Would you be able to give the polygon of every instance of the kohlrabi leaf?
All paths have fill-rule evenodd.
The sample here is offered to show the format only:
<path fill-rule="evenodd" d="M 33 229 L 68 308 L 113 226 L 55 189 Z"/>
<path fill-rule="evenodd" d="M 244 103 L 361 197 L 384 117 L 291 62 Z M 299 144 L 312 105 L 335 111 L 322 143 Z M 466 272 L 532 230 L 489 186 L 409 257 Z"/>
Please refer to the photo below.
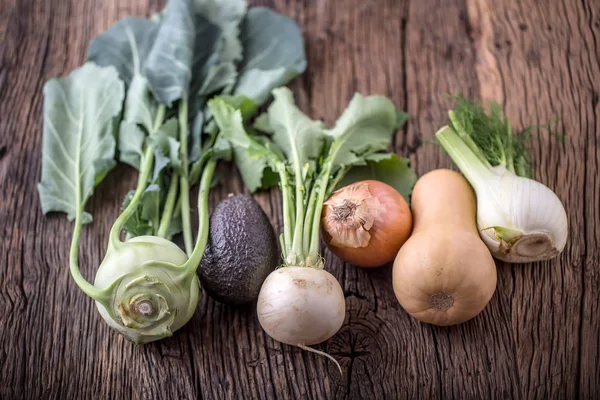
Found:
<path fill-rule="evenodd" d="M 338 184 L 336 188 L 337 189 L 362 180 L 375 180 L 383 182 L 395 188 L 405 199 L 408 202 L 417 178 L 416 174 L 410 166 L 408 159 L 402 158 L 392 153 L 377 153 L 366 157 L 366 165 L 353 167 Z"/>
<path fill-rule="evenodd" d="M 196 0 L 196 12 L 205 17 L 213 24 L 218 26 L 221 30 L 221 34 L 219 38 L 219 52 L 218 57 L 219 61 L 239 61 L 242 57 L 243 51 L 242 46 L 239 40 L 239 25 L 247 10 L 247 1 L 243 0 Z"/>
<path fill-rule="evenodd" d="M 325 131 L 334 141 L 332 146 L 333 160 L 333 165 L 346 166 L 365 164 L 364 156 L 387 149 L 395 132 L 404 121 L 403 115 L 398 113 L 392 102 L 383 96 L 366 96 L 356 93 L 346 109 L 338 120 L 333 128 Z"/>
<path fill-rule="evenodd" d="M 189 93 L 192 100 L 199 95 L 201 88 L 211 86 L 218 86 L 206 81 L 209 74 L 210 68 L 218 63 L 216 56 L 218 49 L 218 42 L 221 31 L 218 25 L 213 24 L 207 17 L 201 14 L 194 14 L 194 46 L 192 47 L 193 57 L 191 68 L 192 73 Z M 211 79 L 220 78 L 219 74 L 215 72 L 215 76 L 211 76 Z M 193 107 L 191 111 L 196 111 Z"/>
<path fill-rule="evenodd" d="M 128 220 L 125 225 L 125 229 L 131 237 L 147 235 L 155 235 L 158 228 L 160 216 L 160 187 L 155 184 L 151 184 L 146 189 L 143 194 L 139 204 L 134 213 Z M 132 200 L 135 191 L 132 190 L 127 193 L 123 202 L 122 209 L 126 208 Z"/>
<path fill-rule="evenodd" d="M 147 79 L 139 74 L 135 74 L 127 91 L 127 95 L 125 101 L 125 106 L 123 119 L 132 123 L 137 124 L 143 127 L 147 134 L 152 132 L 157 109 L 158 105 L 149 89 Z"/>
<path fill-rule="evenodd" d="M 161 103 L 169 107 L 176 101 L 183 98 L 187 99 L 189 92 L 189 87 L 192 75 L 192 65 L 194 61 L 194 48 L 196 29 L 192 0 L 169 0 L 167 4 L 157 32 L 156 37 L 146 59 L 143 71 L 148 81 L 155 98 Z"/>
<path fill-rule="evenodd" d="M 251 138 L 244 129 L 243 120 L 241 112 L 218 98 L 209 101 L 209 106 L 223 138 L 227 140 L 231 146 L 233 153 L 233 160 L 237 167 L 247 188 L 253 192 L 265 186 L 265 171 L 270 165 L 279 160 L 274 160 L 274 154 Z"/>
<path fill-rule="evenodd" d="M 155 182 L 159 180 L 160 175 L 165 169 L 169 167 L 174 171 L 179 172 L 181 168 L 181 161 L 179 156 L 180 144 L 177 139 L 178 129 L 178 122 L 176 118 L 172 118 L 168 120 L 161 126 L 156 134 L 148 137 L 148 144 L 153 147 L 155 159 L 152 181 Z"/>
<path fill-rule="evenodd" d="M 139 75 L 150 50 L 152 47 L 159 25 L 156 21 L 135 17 L 127 17 L 120 20 L 114 24 L 106 31 L 92 40 L 88 49 L 88 59 L 99 65 L 104 66 L 112 65 L 118 70 L 120 78 L 129 86 L 137 73 Z"/>
<path fill-rule="evenodd" d="M 137 124 L 127 121 L 121 121 L 120 126 L 118 139 L 119 159 L 120 161 L 129 165 L 139 170 L 142 163 L 144 143 L 146 135 Z"/>
<path fill-rule="evenodd" d="M 284 85 L 303 72 L 306 67 L 306 60 L 301 31 L 293 20 L 266 8 L 256 7 L 250 9 L 241 24 L 240 35 L 244 52 L 243 60 L 238 66 L 238 81 L 234 90 L 233 95 L 243 95 L 251 99 L 260 106 L 269 98 L 272 89 Z"/>
<path fill-rule="evenodd" d="M 88 58 L 98 64 L 107 66 L 111 65 L 118 69 L 120 76 L 128 86 L 126 96 L 123 117 L 119 131 L 118 147 L 119 151 L 119 160 L 128 164 L 139 170 L 141 157 L 143 153 L 145 136 L 153 132 L 158 104 L 151 92 L 145 74 L 145 65 L 147 57 L 153 46 L 158 31 L 159 23 L 141 18 L 128 17 L 121 20 L 110 27 L 107 31 L 93 39 L 88 50 Z"/>
<path fill-rule="evenodd" d="M 246 0 L 197 0 L 196 5 L 196 12 L 207 19 L 210 23 L 219 28 L 217 37 L 214 41 L 215 45 L 209 59 L 204 64 L 198 75 L 201 81 L 197 94 L 204 97 L 222 90 L 227 87 L 231 87 L 235 84 L 237 73 L 235 63 L 242 59 L 243 50 L 239 38 L 239 25 L 246 12 L 247 4 Z"/>
<path fill-rule="evenodd" d="M 124 85 L 118 76 L 117 70 L 112 67 L 100 67 L 92 63 L 86 63 L 65 77 L 51 79 L 44 85 L 44 131 L 43 140 L 42 179 L 38 187 L 43 212 L 57 211 L 65 212 L 70 220 L 74 219 L 79 209 L 83 210 L 84 205 L 92 194 L 95 187 L 115 165 L 114 157 L 115 151 L 114 120 L 121 112 L 124 94 Z M 91 222 L 91 214 L 83 213 L 82 223 Z"/>
<path fill-rule="evenodd" d="M 273 90 L 274 101 L 268 110 L 269 120 L 273 133 L 271 139 L 284 153 L 292 165 L 297 165 L 302 167 L 312 159 L 318 158 L 322 150 L 324 138 L 324 127 L 322 122 L 312 120 L 296 107 L 292 93 L 287 87 L 284 87 Z"/>

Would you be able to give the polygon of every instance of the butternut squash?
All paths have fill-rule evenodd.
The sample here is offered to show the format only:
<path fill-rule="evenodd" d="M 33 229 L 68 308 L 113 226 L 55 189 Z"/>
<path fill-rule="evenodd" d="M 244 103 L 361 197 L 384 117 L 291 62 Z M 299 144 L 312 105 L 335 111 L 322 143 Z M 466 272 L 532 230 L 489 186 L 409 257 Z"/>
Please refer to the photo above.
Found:
<path fill-rule="evenodd" d="M 423 322 L 444 326 L 462 323 L 478 315 L 489 302 L 496 288 L 497 276 L 494 260 L 478 232 L 476 221 L 476 200 L 473 191 L 466 180 L 459 174 L 450 170 L 439 169 L 425 174 L 417 181 L 412 195 L 413 233 L 396 256 L 393 269 L 393 286 L 395 294 L 403 308 L 415 318 Z"/>

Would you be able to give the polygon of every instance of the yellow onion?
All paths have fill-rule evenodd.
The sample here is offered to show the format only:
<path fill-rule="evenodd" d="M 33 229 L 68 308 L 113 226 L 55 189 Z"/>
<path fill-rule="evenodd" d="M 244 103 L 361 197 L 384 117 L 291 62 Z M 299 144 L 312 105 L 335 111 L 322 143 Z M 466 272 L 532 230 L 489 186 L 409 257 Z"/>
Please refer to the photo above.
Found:
<path fill-rule="evenodd" d="M 321 223 L 324 234 L 325 243 L 332 252 L 341 259 L 352 264 L 363 267 L 377 267 L 392 261 L 401 247 L 409 237 L 412 229 L 412 216 L 408 205 L 400 193 L 390 186 L 382 182 L 371 180 L 366 180 L 351 184 L 335 192 L 324 204 Z"/>

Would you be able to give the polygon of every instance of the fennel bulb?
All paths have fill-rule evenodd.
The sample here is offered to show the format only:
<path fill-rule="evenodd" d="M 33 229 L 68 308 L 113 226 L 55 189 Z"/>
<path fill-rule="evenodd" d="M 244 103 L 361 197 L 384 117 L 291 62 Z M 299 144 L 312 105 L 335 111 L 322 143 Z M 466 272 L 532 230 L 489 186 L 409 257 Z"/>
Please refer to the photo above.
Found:
<path fill-rule="evenodd" d="M 494 105 L 489 115 L 479 106 L 460 98 L 459 103 L 455 110 L 449 112 L 451 124 L 440 129 L 436 134 L 437 139 L 470 183 L 477 195 L 477 223 L 480 235 L 494 257 L 510 263 L 520 263 L 540 261 L 556 257 L 565 247 L 568 234 L 567 216 L 564 207 L 555 193 L 543 184 L 528 177 L 528 166 L 526 145 L 530 129 L 519 135 L 513 135 L 510 123 L 501 113 L 498 104 Z"/>

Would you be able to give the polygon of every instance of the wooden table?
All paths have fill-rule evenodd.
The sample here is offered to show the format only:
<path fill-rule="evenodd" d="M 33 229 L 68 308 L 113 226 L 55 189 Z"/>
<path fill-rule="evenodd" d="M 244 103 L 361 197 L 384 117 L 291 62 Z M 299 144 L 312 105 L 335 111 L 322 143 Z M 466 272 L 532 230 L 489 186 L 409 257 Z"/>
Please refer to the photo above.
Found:
<path fill-rule="evenodd" d="M 500 101 L 517 127 L 546 123 L 560 116 L 564 140 L 536 130 L 532 153 L 536 177 L 557 192 L 568 212 L 570 237 L 565 250 L 557 260 L 529 265 L 498 265 L 498 286 L 492 301 L 480 316 L 460 326 L 442 328 L 417 323 L 402 310 L 391 289 L 391 266 L 367 271 L 344 264 L 326 252 L 327 268 L 339 279 L 347 296 L 346 324 L 334 338 L 316 348 L 332 353 L 343 365 L 343 377 L 328 360 L 273 341 L 260 329 L 253 307 L 228 308 L 205 297 L 191 322 L 170 339 L 144 346 L 134 346 L 108 329 L 97 313 L 94 304 L 74 284 L 67 267 L 72 225 L 62 216 L 43 217 L 35 184 L 40 180 L 42 125 L 42 84 L 50 77 L 64 74 L 83 62 L 88 40 L 125 15 L 147 15 L 163 7 L 159 0 L 2 0 L 0 4 L 0 321 L 0 398 L 105 399 L 146 399 L 345 398 L 360 399 L 434 398 L 599 398 L 600 394 L 600 146 L 600 4 L 595 0 L 497 1 L 399 0 L 284 0 L 251 2 L 272 7 L 296 19 L 304 31 L 309 66 L 306 74 L 292 85 L 303 110 L 330 123 L 341 113 L 354 91 L 385 94 L 411 115 L 407 126 L 396 136 L 395 151 L 410 158 L 419 175 L 435 168 L 452 166 L 448 157 L 430 139 L 445 120 L 450 94 L 461 92 L 476 99 Z M 88 205 L 96 222 L 83 232 L 81 262 L 84 275 L 92 278 L 106 248 L 109 227 L 118 214 L 124 193 L 135 184 L 136 173 L 123 165 L 110 174 Z M 229 166 L 220 166 L 224 183 L 210 194 L 213 206 L 229 192 L 244 192 L 236 173 Z M 275 191 L 256 196 L 278 230 L 282 227 L 279 193 Z"/>

